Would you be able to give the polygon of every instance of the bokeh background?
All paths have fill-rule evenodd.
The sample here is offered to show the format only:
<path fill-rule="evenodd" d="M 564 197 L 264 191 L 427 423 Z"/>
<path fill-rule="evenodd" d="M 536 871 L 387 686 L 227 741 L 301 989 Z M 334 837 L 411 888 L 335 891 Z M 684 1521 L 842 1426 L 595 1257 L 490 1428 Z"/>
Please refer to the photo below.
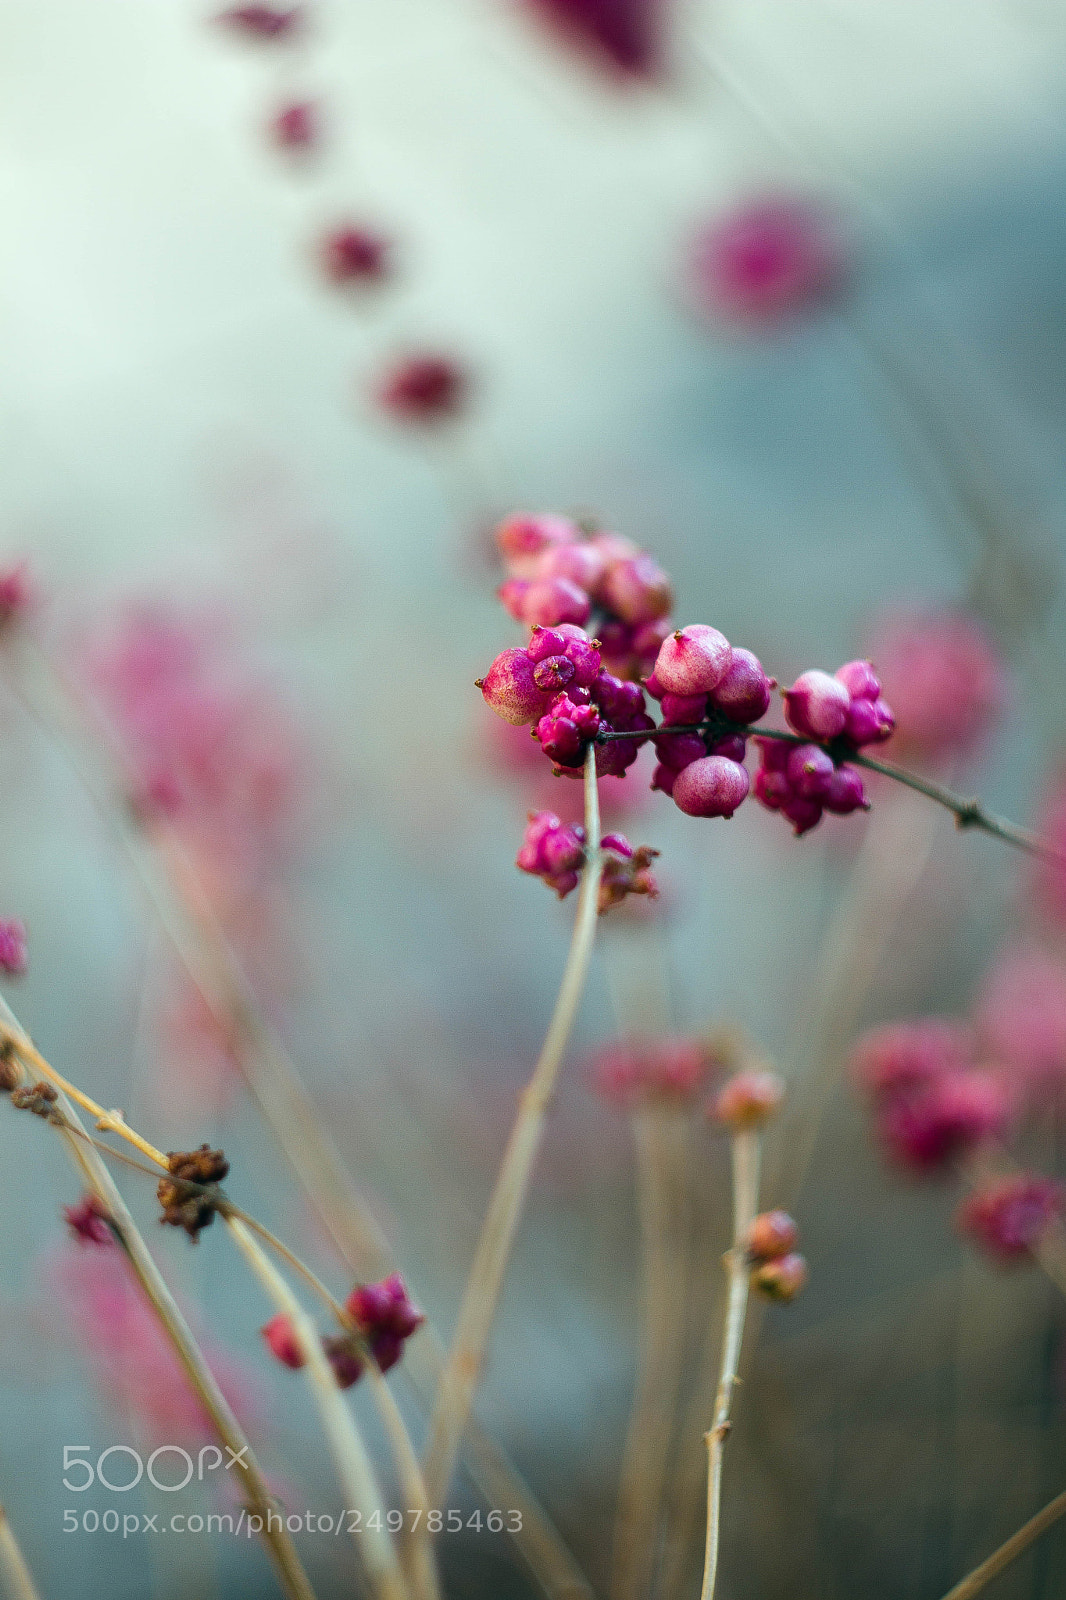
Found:
<path fill-rule="evenodd" d="M 192 620 L 199 650 L 267 706 L 258 732 L 287 775 L 281 823 L 261 840 L 253 896 L 234 910 L 246 965 L 425 1307 L 448 1330 L 517 1093 L 537 1050 L 564 960 L 571 911 L 512 868 L 527 806 L 545 801 L 545 775 L 506 756 L 471 681 L 518 631 L 496 604 L 488 529 L 513 507 L 590 513 L 649 547 L 674 576 L 679 620 L 711 620 L 782 679 L 853 655 L 884 611 L 911 604 L 976 605 L 1008 663 L 1010 691 L 999 725 L 954 776 L 1004 813 L 1029 821 L 1061 755 L 1066 283 L 1066 18 L 1053 0 L 769 0 L 677 6 L 660 74 L 621 84 L 505 0 L 318 0 L 302 41 L 284 49 L 243 45 L 184 0 L 3 0 L 0 4 L 0 517 L 5 552 L 30 559 L 46 656 L 83 684 L 133 606 Z M 495 1336 L 478 1413 L 519 1463 L 602 1593 L 640 1319 L 632 1159 L 625 1119 L 595 1096 L 579 1058 L 635 1017 L 687 1031 L 736 1022 L 801 1086 L 869 1020 L 969 1006 L 984 966 L 1025 914 L 1026 873 L 1004 847 L 880 793 L 872 820 L 833 821 L 801 841 L 753 804 L 727 825 L 685 819 L 660 795 L 632 802 L 626 832 L 662 850 L 658 911 L 606 925 Z M 812 1280 L 803 1300 L 760 1318 L 729 1459 L 722 1595 L 935 1597 L 1064 1484 L 1062 1302 L 1033 1270 L 997 1275 L 953 1238 L 950 1193 L 893 1177 L 875 1148 L 859 1101 L 846 1085 L 833 1090 L 797 1197 Z M 223 1141 L 235 1169 L 231 1189 L 344 1288 L 343 1275 L 231 1069 L 187 1017 L 173 960 L 104 811 L 118 804 L 91 718 L 67 740 L 29 714 L 19 660 L 8 660 L 1 730 L 0 910 L 28 923 L 32 968 L 11 1000 L 52 1061 L 167 1147 Z M 4 1117 L 0 1493 L 45 1595 L 253 1595 L 272 1582 L 257 1546 L 189 1537 L 177 1552 L 109 1536 L 64 1535 L 63 1445 L 132 1443 L 147 1426 L 102 1390 L 64 1280 L 61 1206 L 77 1188 L 47 1130 Z M 685 270 L 694 231 L 732 204 L 764 191 L 818 195 L 845 222 L 852 271 L 842 300 L 755 336 L 701 313 Z M 268 1312 L 215 1229 L 198 1246 L 153 1233 L 166 1272 L 239 1371 L 257 1445 L 288 1503 L 330 1509 L 338 1496 L 299 1383 L 267 1361 L 256 1332 Z M 473 374 L 468 410 L 445 431 L 403 429 L 374 407 L 374 384 L 399 351 L 452 352 Z M 356 300 L 323 284 L 313 253 L 322 228 L 354 214 L 396 238 L 396 279 Z M 709 1312 L 728 1235 L 725 1145 L 698 1124 L 691 1173 Z M 534 1593 L 508 1543 L 485 1536 L 443 1546 L 449 1596 Z M 271 147 L 265 124 L 282 103 L 307 94 L 322 103 L 322 147 L 304 161 Z M 1066 1584 L 1066 1543 L 1053 1533 L 996 1590 L 1048 1600 Z M 313 1537 L 300 1543 L 321 1595 L 354 1593 L 347 1549 Z M 678 1470 L 701 1466 L 699 1406 L 678 1436 Z M 1059 1153 L 1052 1116 L 1032 1136 L 1046 1170 Z M 137 1216 L 152 1222 L 150 1185 L 123 1181 Z M 769 1167 L 786 1181 L 793 1144 L 783 1136 Z M 416 1431 L 421 1412 L 399 1377 L 395 1388 Z"/>

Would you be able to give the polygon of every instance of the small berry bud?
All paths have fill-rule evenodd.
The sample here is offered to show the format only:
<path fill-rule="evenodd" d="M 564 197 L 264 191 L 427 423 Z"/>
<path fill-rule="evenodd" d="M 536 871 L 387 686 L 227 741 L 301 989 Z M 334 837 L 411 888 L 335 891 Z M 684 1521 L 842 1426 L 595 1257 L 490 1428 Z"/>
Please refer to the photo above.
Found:
<path fill-rule="evenodd" d="M 453 360 L 444 356 L 427 354 L 408 357 L 397 363 L 378 385 L 376 396 L 379 406 L 397 422 L 417 426 L 430 426 L 452 419 L 462 411 L 468 399 L 470 384 L 469 375 Z"/>
<path fill-rule="evenodd" d="M 301 1369 L 305 1364 L 305 1357 L 296 1337 L 290 1318 L 284 1314 L 278 1314 L 265 1324 L 260 1331 L 271 1352 L 278 1361 L 295 1370 Z"/>
<path fill-rule="evenodd" d="M 768 1071 L 744 1070 L 731 1077 L 711 1103 L 709 1114 L 712 1119 L 737 1131 L 759 1127 L 775 1114 L 784 1098 L 785 1084 L 779 1075 Z"/>
<path fill-rule="evenodd" d="M 271 133 L 276 144 L 283 149 L 304 154 L 318 143 L 320 135 L 320 122 L 318 109 L 312 101 L 290 104 L 276 114 L 271 124 Z"/>
<path fill-rule="evenodd" d="M 795 1298 L 807 1283 L 808 1271 L 804 1257 L 795 1253 L 790 1253 L 780 1258 L 764 1262 L 754 1269 L 751 1279 L 752 1286 L 767 1299 L 788 1303 Z"/>
<path fill-rule="evenodd" d="M 392 250 L 389 240 L 367 228 L 345 225 L 330 231 L 322 240 L 319 250 L 322 272 L 329 281 L 339 287 L 380 283 L 389 275 Z"/>
<path fill-rule="evenodd" d="M 798 1228 L 794 1220 L 784 1210 L 776 1210 L 756 1216 L 747 1234 L 745 1243 L 748 1254 L 753 1263 L 773 1260 L 786 1256 L 793 1251 L 798 1239 Z"/>

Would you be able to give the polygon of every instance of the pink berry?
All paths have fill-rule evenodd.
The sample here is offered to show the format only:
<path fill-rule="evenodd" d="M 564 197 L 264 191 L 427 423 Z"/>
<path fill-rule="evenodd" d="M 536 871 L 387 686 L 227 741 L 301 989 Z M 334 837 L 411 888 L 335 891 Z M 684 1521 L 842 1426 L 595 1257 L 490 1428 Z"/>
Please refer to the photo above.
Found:
<path fill-rule="evenodd" d="M 303 6 L 279 7 L 263 4 L 245 4 L 231 7 L 220 12 L 215 19 L 218 24 L 252 39 L 271 41 L 289 38 L 303 26 L 305 15 Z"/>
<path fill-rule="evenodd" d="M 703 817 L 730 817 L 746 797 L 749 791 L 750 780 L 746 768 L 722 756 L 706 756 L 686 766 L 678 775 L 673 787 L 672 798 L 679 809 L 689 815 Z"/>
<path fill-rule="evenodd" d="M 881 694 L 881 684 L 875 673 L 871 662 L 862 659 L 858 659 L 844 664 L 835 672 L 834 677 L 844 685 L 852 699 L 876 700 Z"/>
<path fill-rule="evenodd" d="M 846 251 L 839 223 L 825 207 L 797 197 L 778 196 L 749 201 L 712 223 L 697 239 L 693 255 L 693 275 L 697 294 L 708 310 L 728 320 L 756 328 L 773 328 L 821 303 L 839 289 L 846 271 Z"/>
<path fill-rule="evenodd" d="M 535 569 L 529 576 L 543 579 L 560 577 L 569 580 L 591 595 L 602 580 L 606 566 L 605 557 L 587 541 L 558 544 L 544 551 L 535 561 Z"/>
<path fill-rule="evenodd" d="M 783 1210 L 775 1210 L 757 1215 L 749 1228 L 745 1241 L 747 1252 L 753 1262 L 773 1260 L 786 1256 L 793 1251 L 798 1240 L 799 1232 L 797 1225 L 791 1216 Z"/>
<path fill-rule="evenodd" d="M 808 1269 L 804 1257 L 795 1253 L 789 1253 L 779 1258 L 764 1262 L 756 1267 L 751 1278 L 752 1286 L 766 1298 L 776 1301 L 786 1303 L 794 1299 L 806 1284 Z"/>
<path fill-rule="evenodd" d="M 108 1224 L 108 1212 L 94 1194 L 86 1194 L 77 1205 L 63 1207 L 63 1215 L 75 1239 L 81 1245 L 109 1246 L 114 1243 L 114 1236 Z"/>
<path fill-rule="evenodd" d="M 660 764 L 669 768 L 677 774 L 695 762 L 705 758 L 707 753 L 703 738 L 698 734 L 674 734 L 660 735 L 654 739 L 655 748 Z"/>
<path fill-rule="evenodd" d="M 851 698 L 847 689 L 843 684 L 823 671 L 812 669 L 800 675 L 792 687 L 784 693 L 785 714 L 790 726 L 799 734 L 809 739 L 830 740 L 843 733 L 851 705 Z"/>
<path fill-rule="evenodd" d="M 453 419 L 464 409 L 469 396 L 470 382 L 468 374 L 452 358 L 434 354 L 421 354 L 404 358 L 394 365 L 377 385 L 376 398 L 382 409 L 398 422 L 419 426 L 428 426 Z"/>
<path fill-rule="evenodd" d="M 858 747 L 875 742 L 882 742 L 891 736 L 895 726 L 895 718 L 890 708 L 883 699 L 860 699 L 852 700 L 845 724 L 844 735 L 850 743 Z"/>
<path fill-rule="evenodd" d="M 836 815 L 847 815 L 859 809 L 869 809 L 861 776 L 854 768 L 844 765 L 835 770 L 821 799 L 824 809 Z"/>
<path fill-rule="evenodd" d="M 799 837 L 814 828 L 821 821 L 823 808 L 819 801 L 802 798 L 793 793 L 783 801 L 780 807 L 781 812 L 793 825 L 794 834 Z"/>
<path fill-rule="evenodd" d="M 317 106 L 311 101 L 289 104 L 276 114 L 271 125 L 271 129 L 274 140 L 281 148 L 297 152 L 307 152 L 320 141 L 320 118 Z"/>
<path fill-rule="evenodd" d="M 522 619 L 530 624 L 552 627 L 561 623 L 570 623 L 582 626 L 589 619 L 591 603 L 586 592 L 565 577 L 530 581 L 522 602 Z"/>
<path fill-rule="evenodd" d="M 835 769 L 831 758 L 819 745 L 806 744 L 793 747 L 784 771 L 794 794 L 801 799 L 823 802 L 831 784 Z"/>
<path fill-rule="evenodd" d="M 383 236 L 367 228 L 353 225 L 344 225 L 334 229 L 323 238 L 320 248 L 321 269 L 330 282 L 340 287 L 358 284 L 380 283 L 389 275 L 392 250 L 390 241 Z"/>
<path fill-rule="evenodd" d="M 748 724 L 758 721 L 768 709 L 774 682 L 767 676 L 758 659 L 751 651 L 733 646 L 728 669 L 713 691 L 712 698 L 715 706 L 724 717 L 733 722 Z"/>
<path fill-rule="evenodd" d="M 642 553 L 634 557 L 616 562 L 608 567 L 599 586 L 598 597 L 607 609 L 632 626 L 653 622 L 670 610 L 672 602 L 672 587 L 669 577 L 650 555 Z"/>
<path fill-rule="evenodd" d="M 580 872 L 585 863 L 585 834 L 582 828 L 563 823 L 558 816 L 550 812 L 530 813 L 522 846 L 516 858 L 516 864 L 520 870 L 541 877 L 562 899 L 577 886 Z"/>
<path fill-rule="evenodd" d="M 611 74 L 634 79 L 651 79 L 657 74 L 662 64 L 665 12 L 659 0 L 523 0 L 527 7 L 556 33 L 562 43 L 577 51 Z"/>
<path fill-rule="evenodd" d="M 719 631 L 706 625 L 694 624 L 677 631 L 664 640 L 655 662 L 654 675 L 663 692 L 686 696 L 710 693 L 724 677 L 731 663 L 732 652 L 728 642 Z"/>
<path fill-rule="evenodd" d="M 1007 692 L 1003 665 L 981 623 L 962 613 L 932 612 L 900 616 L 884 623 L 875 640 L 878 673 L 884 685 L 884 693 L 895 714 L 897 746 L 929 759 L 973 749 L 1001 709 Z"/>
<path fill-rule="evenodd" d="M 707 696 L 701 695 L 682 696 L 668 693 L 662 695 L 661 706 L 663 722 L 668 725 L 700 723 L 707 716 Z"/>
<path fill-rule="evenodd" d="M 550 696 L 537 686 L 534 665 L 525 651 L 510 647 L 496 658 L 484 679 L 476 680 L 476 686 L 480 688 L 487 705 L 505 721 L 517 726 L 533 722 L 544 714 L 550 702 Z"/>
<path fill-rule="evenodd" d="M 901 1091 L 885 1097 L 877 1110 L 876 1127 L 889 1154 L 902 1165 L 920 1172 L 942 1169 L 989 1138 L 1000 1137 L 1005 1132 L 1012 1104 L 1002 1080 L 988 1072 L 970 1070 L 944 1073 L 914 1091 Z"/>
<path fill-rule="evenodd" d="M 284 1314 L 277 1314 L 260 1331 L 269 1348 L 276 1359 L 288 1367 L 298 1370 L 305 1365 L 305 1357 L 297 1339 L 290 1318 Z"/>
<path fill-rule="evenodd" d="M 500 554 L 512 575 L 525 578 L 541 576 L 570 576 L 565 573 L 556 574 L 541 571 L 540 564 L 547 553 L 561 549 L 580 539 L 580 530 L 571 519 L 555 514 L 517 514 L 506 519 L 497 526 L 494 537 Z"/>

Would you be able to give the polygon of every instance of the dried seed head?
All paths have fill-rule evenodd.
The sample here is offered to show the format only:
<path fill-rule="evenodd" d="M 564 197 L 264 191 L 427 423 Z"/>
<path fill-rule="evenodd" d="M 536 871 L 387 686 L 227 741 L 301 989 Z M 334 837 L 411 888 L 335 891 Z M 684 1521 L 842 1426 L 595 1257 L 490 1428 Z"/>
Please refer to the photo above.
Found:
<path fill-rule="evenodd" d="M 24 1109 L 57 1125 L 63 1125 L 65 1120 L 57 1104 L 57 1093 L 50 1083 L 42 1081 L 32 1085 L 19 1085 L 11 1090 L 11 1103 L 17 1109 Z"/>

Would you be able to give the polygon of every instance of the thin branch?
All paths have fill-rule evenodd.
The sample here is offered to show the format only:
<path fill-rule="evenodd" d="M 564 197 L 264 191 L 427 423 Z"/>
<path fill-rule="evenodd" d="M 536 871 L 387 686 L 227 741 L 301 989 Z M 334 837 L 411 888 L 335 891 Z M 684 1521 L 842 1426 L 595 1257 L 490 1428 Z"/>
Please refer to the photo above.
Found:
<path fill-rule="evenodd" d="M 10 1600 L 40 1600 L 40 1596 L 4 1509 L 0 1505 L 0 1571 L 3 1575 L 3 1587 Z"/>
<path fill-rule="evenodd" d="M 773 740 L 797 746 L 815 744 L 826 751 L 837 765 L 848 763 L 880 774 L 908 787 L 952 812 L 960 829 L 978 829 L 1017 848 L 1066 868 L 1066 854 L 1043 840 L 1035 833 L 989 811 L 979 799 L 960 796 L 943 785 L 891 763 L 867 756 L 838 741 L 816 741 L 793 733 L 751 725 L 728 724 L 716 718 L 697 724 L 660 724 L 650 733 L 646 730 L 627 730 L 603 732 L 596 736 L 596 744 L 631 739 L 645 740 L 665 734 L 718 733 Z"/>
<path fill-rule="evenodd" d="M 1006 1541 L 982 1563 L 959 1582 L 944 1596 L 942 1600 L 972 1600 L 989 1582 L 1003 1571 L 1030 1545 L 1066 1513 L 1066 1491 L 1054 1499 Z"/>
<path fill-rule="evenodd" d="M 732 1425 L 730 1415 L 737 1375 L 749 1294 L 750 1270 L 744 1243 L 757 1211 L 761 1141 L 758 1131 L 738 1130 L 732 1137 L 733 1194 L 733 1243 L 726 1259 L 729 1285 L 718 1388 L 712 1425 L 705 1437 L 708 1453 L 708 1487 L 705 1561 L 701 1600 L 713 1600 L 718 1563 L 724 1447 Z"/>
<path fill-rule="evenodd" d="M 587 853 L 568 960 L 542 1050 L 523 1094 L 487 1211 L 463 1295 L 454 1337 L 442 1376 L 425 1457 L 425 1477 L 431 1500 L 437 1504 L 446 1492 L 467 1423 L 516 1230 L 523 1211 L 549 1105 L 585 985 L 596 928 L 598 894 L 603 865 L 594 743 L 587 751 L 584 770 L 585 825 Z"/>
<path fill-rule="evenodd" d="M 406 1587 L 391 1537 L 387 1530 L 384 1504 L 369 1457 L 312 1322 L 286 1282 L 243 1221 L 231 1213 L 223 1217 L 228 1230 L 275 1307 L 289 1319 L 306 1363 L 306 1371 L 349 1507 L 361 1513 L 361 1528 L 352 1535 L 364 1562 L 371 1585 L 380 1600 L 406 1600 Z"/>
<path fill-rule="evenodd" d="M 241 1464 L 249 1497 L 262 1525 L 262 1535 L 274 1559 L 283 1588 L 291 1600 L 314 1600 L 314 1593 L 247 1438 L 221 1390 L 110 1175 L 65 1092 L 61 1088 L 57 1103 L 69 1127 L 60 1127 L 64 1142 L 84 1182 L 104 1207 L 113 1230 L 203 1409 L 210 1418 L 221 1441 Z M 20 1055 L 37 1064 L 44 1061 L 4 1000 L 0 997 L 0 1025 L 14 1041 Z"/>

